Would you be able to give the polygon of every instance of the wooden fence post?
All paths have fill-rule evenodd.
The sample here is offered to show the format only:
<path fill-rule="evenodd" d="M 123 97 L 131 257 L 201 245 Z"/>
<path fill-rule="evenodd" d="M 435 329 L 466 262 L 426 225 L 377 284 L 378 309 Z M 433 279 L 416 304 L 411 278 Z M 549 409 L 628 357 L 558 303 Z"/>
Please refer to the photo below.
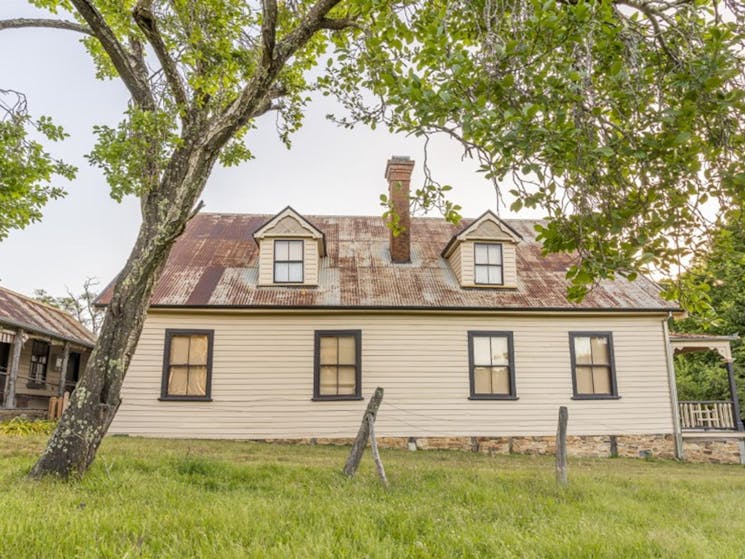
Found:
<path fill-rule="evenodd" d="M 558 484 L 563 485 L 567 485 L 567 452 L 566 441 L 567 433 L 568 411 L 567 406 L 560 406 L 559 411 L 558 424 L 556 440 L 556 479 Z"/>
<path fill-rule="evenodd" d="M 369 402 L 365 412 L 357 435 L 343 470 L 344 474 L 350 477 L 354 475 L 357 470 L 370 434 L 370 421 L 374 421 L 383 397 L 383 388 L 377 387 Z"/>
<path fill-rule="evenodd" d="M 375 420 L 368 415 L 367 419 L 369 423 L 371 450 L 376 469 L 379 476 L 384 487 L 388 489 L 388 482 L 378 448 L 375 436 L 374 426 Z"/>

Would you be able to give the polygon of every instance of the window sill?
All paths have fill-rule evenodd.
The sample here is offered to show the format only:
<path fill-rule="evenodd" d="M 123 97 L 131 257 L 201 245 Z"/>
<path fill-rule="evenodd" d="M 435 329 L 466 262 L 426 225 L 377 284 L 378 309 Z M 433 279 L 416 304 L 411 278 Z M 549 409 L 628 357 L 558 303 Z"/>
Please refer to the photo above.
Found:
<path fill-rule="evenodd" d="M 361 396 L 314 396 L 310 401 L 361 401 L 365 398 Z"/>
<path fill-rule="evenodd" d="M 621 396 L 617 395 L 575 395 L 570 399 L 575 400 L 616 400 L 621 399 Z"/>
<path fill-rule="evenodd" d="M 514 401 L 519 400 L 519 396 L 509 395 L 472 395 L 467 399 L 476 401 L 481 400 L 501 400 Z"/>
<path fill-rule="evenodd" d="M 211 402 L 214 400 L 210 397 L 205 397 L 183 396 L 162 396 L 157 399 L 160 401 L 184 401 L 207 402 Z"/>

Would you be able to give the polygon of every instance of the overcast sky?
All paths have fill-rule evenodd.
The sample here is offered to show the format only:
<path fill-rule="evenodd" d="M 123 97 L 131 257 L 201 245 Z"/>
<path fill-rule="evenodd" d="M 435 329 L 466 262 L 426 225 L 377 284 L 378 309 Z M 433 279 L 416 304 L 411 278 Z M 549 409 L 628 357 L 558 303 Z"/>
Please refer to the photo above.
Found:
<path fill-rule="evenodd" d="M 0 31 L 0 88 L 11 88 L 26 93 L 32 115 L 50 114 L 71 135 L 63 144 L 51 144 L 51 153 L 79 167 L 77 179 L 71 183 L 60 182 L 68 191 L 68 197 L 48 204 L 42 221 L 14 233 L 0 243 L 0 285 L 27 294 L 40 287 L 55 295 L 63 295 L 67 287 L 77 292 L 86 277 L 97 277 L 104 286 L 122 267 L 135 239 L 140 220 L 137 199 L 129 198 L 119 205 L 108 196 L 109 189 L 101 173 L 88 165 L 84 155 L 93 147 L 92 125 L 104 123 L 114 125 L 119 121 L 128 99 L 125 89 L 116 81 L 103 82 L 95 80 L 93 67 L 76 34 L 65 30 L 24 29 Z M 256 159 L 233 169 L 215 168 L 203 195 L 207 212 L 275 213 L 289 204 L 303 214 L 341 214 L 380 215 L 379 196 L 387 187 L 383 174 L 387 159 L 392 155 L 408 155 L 415 159 L 414 186 L 422 182 L 423 142 L 419 139 L 361 128 L 351 131 L 337 127 L 324 117 L 337 109 L 332 100 L 318 98 L 309 107 L 303 128 L 293 138 L 293 149 L 287 150 L 276 137 L 273 115 L 263 116 L 246 140 Z M 430 165 L 439 182 L 455 186 L 451 199 L 463 206 L 463 216 L 475 216 L 495 207 L 495 194 L 489 183 L 476 172 L 474 162 L 461 160 L 461 151 L 456 143 L 443 139 L 431 145 Z M 1 0 L 0 18 L 35 16 L 40 12 L 28 7 L 25 0 Z M 538 217 L 523 212 L 519 217 Z M 503 209 L 501 216 L 510 217 Z"/>

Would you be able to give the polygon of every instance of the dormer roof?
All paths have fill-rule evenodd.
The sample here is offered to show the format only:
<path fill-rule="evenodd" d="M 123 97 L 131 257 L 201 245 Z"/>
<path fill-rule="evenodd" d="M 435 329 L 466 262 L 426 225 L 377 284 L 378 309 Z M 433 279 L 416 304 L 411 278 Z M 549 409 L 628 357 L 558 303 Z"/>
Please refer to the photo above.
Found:
<path fill-rule="evenodd" d="M 320 257 L 326 256 L 326 245 L 324 233 L 289 205 L 273 217 L 268 220 L 253 233 L 253 237 L 257 242 L 265 238 L 312 238 L 319 242 L 319 253 Z"/>
<path fill-rule="evenodd" d="M 517 244 L 524 238 L 512 227 L 500 218 L 490 210 L 488 210 L 451 238 L 441 253 L 444 258 L 448 258 L 457 244 L 465 240 L 474 240 L 507 241 Z"/>

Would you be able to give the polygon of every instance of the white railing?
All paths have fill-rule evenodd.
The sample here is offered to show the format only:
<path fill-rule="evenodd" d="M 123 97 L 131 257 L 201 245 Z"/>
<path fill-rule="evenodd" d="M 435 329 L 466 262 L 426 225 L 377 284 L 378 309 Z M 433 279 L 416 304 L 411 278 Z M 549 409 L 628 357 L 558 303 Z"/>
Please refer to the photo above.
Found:
<path fill-rule="evenodd" d="M 732 401 L 679 401 L 679 407 L 682 429 L 725 430 L 735 430 Z"/>

